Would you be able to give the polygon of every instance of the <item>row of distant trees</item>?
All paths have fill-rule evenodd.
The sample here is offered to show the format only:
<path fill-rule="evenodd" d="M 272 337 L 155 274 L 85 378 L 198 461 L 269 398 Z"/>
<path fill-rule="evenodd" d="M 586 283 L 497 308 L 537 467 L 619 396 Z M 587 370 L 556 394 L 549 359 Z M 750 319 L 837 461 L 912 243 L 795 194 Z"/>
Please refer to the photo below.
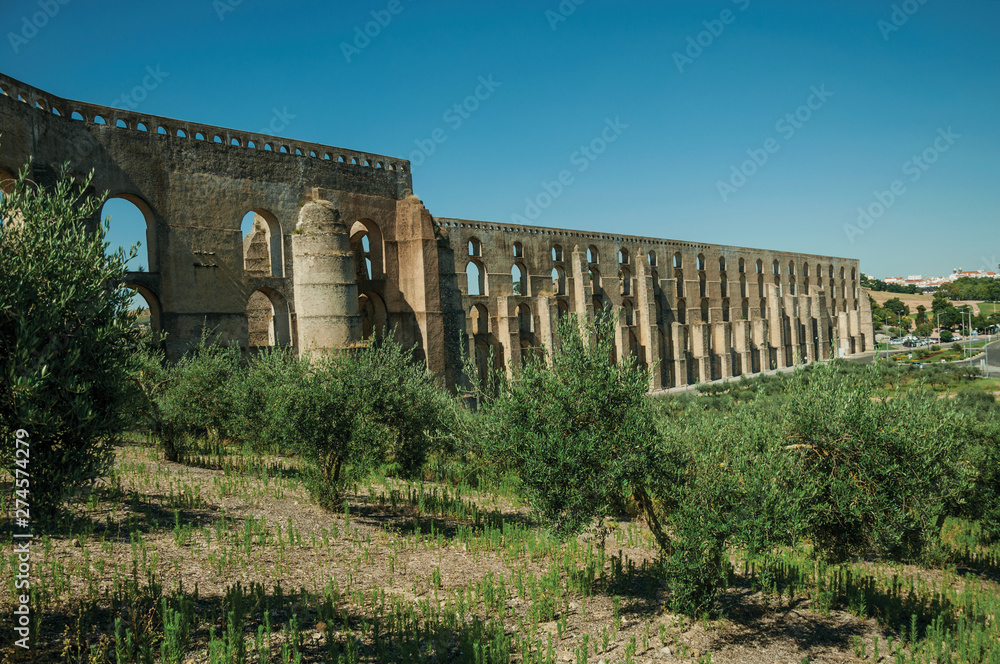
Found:
<path fill-rule="evenodd" d="M 974 313 L 971 305 L 956 306 L 946 297 L 938 295 L 934 298 L 930 312 L 924 305 L 918 305 L 915 314 L 911 315 L 910 307 L 897 298 L 892 298 L 880 306 L 870 297 L 875 329 L 896 328 L 903 333 L 914 332 L 917 336 L 930 337 L 935 327 L 940 327 L 942 332 L 959 330 L 970 325 L 972 330 L 985 331 L 1000 326 L 1000 313 Z M 950 337 L 942 340 L 950 341 Z"/>

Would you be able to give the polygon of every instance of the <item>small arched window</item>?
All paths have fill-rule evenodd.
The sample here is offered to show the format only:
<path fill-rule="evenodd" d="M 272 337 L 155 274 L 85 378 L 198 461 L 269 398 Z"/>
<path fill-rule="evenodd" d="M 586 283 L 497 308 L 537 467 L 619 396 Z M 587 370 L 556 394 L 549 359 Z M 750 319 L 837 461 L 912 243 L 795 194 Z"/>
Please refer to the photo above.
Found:
<path fill-rule="evenodd" d="M 477 257 L 481 256 L 481 244 L 479 240 L 475 238 L 471 238 L 468 242 L 468 255 L 471 256 Z"/>

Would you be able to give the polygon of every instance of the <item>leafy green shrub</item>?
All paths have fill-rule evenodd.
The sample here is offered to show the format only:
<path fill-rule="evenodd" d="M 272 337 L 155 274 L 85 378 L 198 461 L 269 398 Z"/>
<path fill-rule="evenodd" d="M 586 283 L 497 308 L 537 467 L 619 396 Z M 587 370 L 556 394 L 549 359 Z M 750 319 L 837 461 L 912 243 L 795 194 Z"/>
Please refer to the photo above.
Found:
<path fill-rule="evenodd" d="M 400 475 L 413 476 L 418 474 L 429 449 L 447 437 L 453 411 L 451 397 L 435 384 L 423 367 L 412 362 L 412 355 L 390 337 L 377 344 L 341 352 L 311 361 L 308 371 L 291 386 L 293 392 L 288 401 L 289 419 L 294 435 L 290 446 L 308 462 L 307 488 L 320 505 L 332 509 L 342 506 L 344 485 L 353 477 L 360 477 L 389 461 Z"/>
<path fill-rule="evenodd" d="M 298 396 L 298 388 L 308 368 L 308 362 L 298 358 L 290 348 L 270 348 L 251 356 L 245 368 L 231 374 L 225 387 L 229 409 L 224 428 L 230 437 L 248 447 L 252 452 L 259 453 L 273 449 L 288 449 L 297 435 L 290 415 L 292 407 Z"/>
<path fill-rule="evenodd" d="M 104 473 L 112 459 L 112 444 L 130 422 L 123 405 L 129 398 L 132 350 L 137 342 L 128 308 L 132 293 L 123 287 L 128 257 L 122 250 L 105 257 L 106 223 L 89 230 L 85 221 L 99 212 L 103 199 L 85 196 L 91 178 L 77 183 L 64 171 L 55 186 L 46 190 L 28 181 L 26 166 L 0 201 L 0 440 L 0 457 L 5 470 L 15 468 L 15 430 L 26 429 L 30 442 L 28 466 L 32 518 L 50 516 L 71 493 Z"/>
<path fill-rule="evenodd" d="M 963 350 L 963 346 L 959 343 L 954 343 L 950 348 L 951 351 L 961 353 Z"/>
<path fill-rule="evenodd" d="M 143 413 L 151 422 L 158 435 L 166 459 L 175 462 L 182 461 L 186 450 L 186 440 L 202 435 L 211 440 L 218 440 L 225 436 L 234 407 L 229 384 L 239 369 L 241 352 L 238 347 L 209 343 L 204 335 L 198 345 L 193 348 L 175 364 L 167 364 L 161 351 L 154 347 L 148 348 L 140 359 L 139 386 L 144 399 Z"/>
<path fill-rule="evenodd" d="M 947 343 L 951 342 L 954 338 L 954 335 L 952 331 L 947 329 L 942 329 L 940 333 L 940 338 L 942 342 Z"/>
<path fill-rule="evenodd" d="M 930 346 L 931 353 L 932 352 L 940 352 L 942 349 L 941 345 L 937 344 L 934 344 Z"/>
<path fill-rule="evenodd" d="M 642 496 L 646 472 L 659 465 L 655 460 L 654 431 L 647 400 L 648 373 L 629 360 L 617 365 L 610 360 L 615 319 L 607 316 L 585 326 L 585 335 L 596 340 L 591 344 L 584 340 L 575 315 L 560 324 L 558 350 L 546 358 L 532 356 L 512 380 L 500 377 L 495 395 L 485 395 L 479 411 L 481 453 L 484 458 L 519 475 L 528 500 L 535 512 L 562 533 L 574 533 L 638 492 Z"/>

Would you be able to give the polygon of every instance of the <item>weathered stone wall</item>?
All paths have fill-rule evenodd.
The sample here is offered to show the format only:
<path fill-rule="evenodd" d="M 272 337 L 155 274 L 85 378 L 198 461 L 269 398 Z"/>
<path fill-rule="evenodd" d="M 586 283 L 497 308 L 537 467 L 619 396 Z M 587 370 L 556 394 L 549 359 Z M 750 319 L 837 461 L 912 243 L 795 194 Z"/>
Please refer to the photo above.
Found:
<path fill-rule="evenodd" d="M 859 290 L 857 260 L 636 237 L 434 218 L 413 194 L 409 162 L 405 160 L 119 110 L 62 99 L 0 74 L 0 172 L 14 172 L 32 158 L 32 179 L 50 184 L 65 161 L 77 178 L 94 170 L 93 190 L 134 202 L 146 217 L 149 272 L 130 273 L 128 282 L 149 300 L 155 326 L 167 333 L 167 353 L 176 358 L 207 329 L 242 346 L 293 345 L 301 352 L 332 348 L 395 328 L 397 339 L 416 348 L 429 367 L 452 383 L 458 379 L 463 335 L 482 370 L 489 351 L 511 369 L 541 346 L 551 347 L 559 316 L 573 312 L 591 316 L 596 308 L 613 307 L 623 312 L 615 343 L 619 357 L 632 351 L 653 371 L 654 389 L 743 374 L 868 349 L 873 339 L 868 301 Z M 482 271 L 483 293 L 470 292 L 470 261 Z M 254 230 L 244 238 L 240 227 L 244 214 L 256 212 Z M 516 263 L 523 276 L 516 284 L 510 270 Z"/>

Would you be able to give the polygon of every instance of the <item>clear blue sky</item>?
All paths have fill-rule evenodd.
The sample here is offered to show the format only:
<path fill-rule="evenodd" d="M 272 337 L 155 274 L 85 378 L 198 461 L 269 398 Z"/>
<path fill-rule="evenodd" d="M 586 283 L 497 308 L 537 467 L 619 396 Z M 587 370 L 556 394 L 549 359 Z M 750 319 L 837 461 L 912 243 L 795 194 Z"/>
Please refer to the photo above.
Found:
<path fill-rule="evenodd" d="M 742 0 L 627 2 L 564 0 L 560 0 L 488 2 L 413 0 L 347 2 L 231 0 L 162 3 L 6 0 L 0 6 L 0 70 L 60 96 L 111 105 L 158 68 L 162 76 L 135 106 L 144 112 L 253 131 L 274 125 L 283 136 L 414 159 L 414 189 L 435 216 L 507 222 L 528 212 L 526 197 L 548 205 L 533 220 L 536 224 L 855 257 L 874 276 L 945 273 L 1000 264 L 1000 168 L 1000 0 Z M 48 3 L 60 9 L 34 34 L 24 24 Z M 355 40 L 374 12 L 387 22 L 368 43 Z M 568 184 L 549 202 L 543 185 L 565 172 Z M 895 185 L 894 201 L 859 224 L 859 206 L 877 212 Z M 454 110 L 479 88 L 472 112 Z M 591 144 L 602 153 L 585 156 L 577 150 Z M 435 129 L 444 141 L 427 150 Z M 500 85 L 480 88 L 480 76 Z M 742 166 L 749 178 L 732 176 Z"/>

